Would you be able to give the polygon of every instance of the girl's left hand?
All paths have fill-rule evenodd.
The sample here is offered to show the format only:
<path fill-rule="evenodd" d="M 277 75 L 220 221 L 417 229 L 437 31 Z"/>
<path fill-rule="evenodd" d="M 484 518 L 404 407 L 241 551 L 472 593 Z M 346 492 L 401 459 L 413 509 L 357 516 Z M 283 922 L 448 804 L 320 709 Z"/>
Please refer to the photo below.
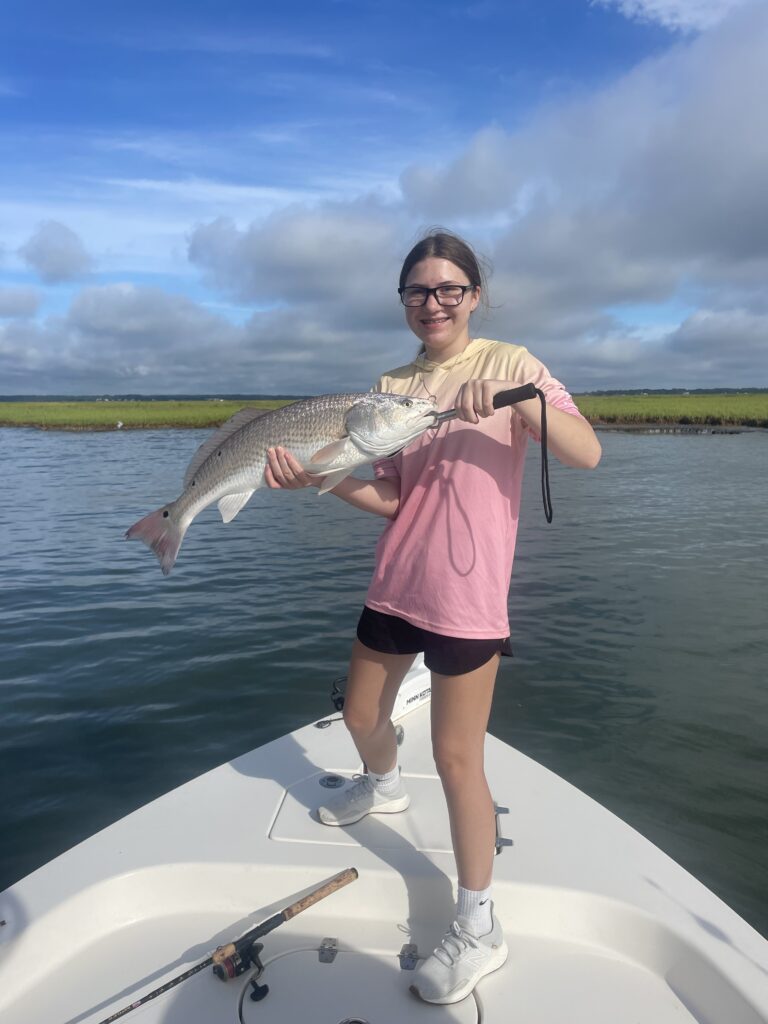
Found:
<path fill-rule="evenodd" d="M 477 424 L 480 417 L 487 417 L 494 414 L 493 399 L 497 393 L 519 386 L 516 381 L 503 380 L 471 379 L 460 387 L 455 404 L 459 419 Z"/>

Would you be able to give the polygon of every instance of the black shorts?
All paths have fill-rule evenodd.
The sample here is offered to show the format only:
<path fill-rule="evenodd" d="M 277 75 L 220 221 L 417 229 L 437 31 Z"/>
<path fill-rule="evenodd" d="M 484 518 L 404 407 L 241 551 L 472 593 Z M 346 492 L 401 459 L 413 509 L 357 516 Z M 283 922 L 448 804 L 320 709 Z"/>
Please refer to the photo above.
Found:
<path fill-rule="evenodd" d="M 357 638 L 368 648 L 378 652 L 396 654 L 414 654 L 423 652 L 427 668 L 441 675 L 454 676 L 465 674 L 482 666 L 496 654 L 513 656 L 509 638 L 487 639 L 467 639 L 438 634 L 416 626 L 401 618 L 376 611 L 365 606 L 357 627 Z"/>

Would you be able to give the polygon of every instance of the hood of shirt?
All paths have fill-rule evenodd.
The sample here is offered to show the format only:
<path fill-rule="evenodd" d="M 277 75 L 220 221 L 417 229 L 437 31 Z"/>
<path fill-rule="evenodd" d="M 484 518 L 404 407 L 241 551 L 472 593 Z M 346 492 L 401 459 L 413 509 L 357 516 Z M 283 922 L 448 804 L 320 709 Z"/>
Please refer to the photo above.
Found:
<path fill-rule="evenodd" d="M 477 338 L 470 340 L 466 348 L 456 355 L 443 362 L 431 361 L 424 352 L 414 360 L 413 365 L 422 370 L 429 371 L 439 369 L 447 371 L 463 363 L 473 360 L 485 349 L 496 343 L 487 339 Z"/>

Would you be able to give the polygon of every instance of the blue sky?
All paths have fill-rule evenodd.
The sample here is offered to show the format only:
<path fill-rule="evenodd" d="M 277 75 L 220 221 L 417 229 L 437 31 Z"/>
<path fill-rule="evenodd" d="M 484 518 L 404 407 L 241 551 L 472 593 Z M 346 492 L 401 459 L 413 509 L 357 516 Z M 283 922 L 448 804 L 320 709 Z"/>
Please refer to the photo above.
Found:
<path fill-rule="evenodd" d="M 203 392 L 305 393 L 368 386 L 383 370 L 411 358 L 415 343 L 404 328 L 393 290 L 401 258 L 422 230 L 435 222 L 459 231 L 492 260 L 491 315 L 474 332 L 525 344 L 572 388 L 766 385 L 768 229 L 762 183 L 768 175 L 766 125 L 752 110 L 768 85 L 766 4 L 734 0 L 584 0 L 454 3 L 345 0 L 315 3 L 27 3 L 5 3 L 0 18 L 0 393 Z"/>

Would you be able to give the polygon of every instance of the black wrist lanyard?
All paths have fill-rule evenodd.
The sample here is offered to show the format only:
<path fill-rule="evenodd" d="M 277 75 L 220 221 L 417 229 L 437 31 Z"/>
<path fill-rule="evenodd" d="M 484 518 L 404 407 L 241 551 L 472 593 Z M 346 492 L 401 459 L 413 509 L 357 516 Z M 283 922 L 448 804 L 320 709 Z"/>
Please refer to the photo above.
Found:
<path fill-rule="evenodd" d="M 544 512 L 547 523 L 551 523 L 553 518 L 548 469 L 547 424 L 547 408 L 544 393 L 539 389 L 534 389 L 541 400 L 541 481 Z"/>
<path fill-rule="evenodd" d="M 544 393 L 532 384 L 527 384 L 522 386 L 499 392 L 493 397 L 493 405 L 495 409 L 512 406 L 521 401 L 527 400 L 538 396 L 541 403 L 541 479 L 542 495 L 545 517 L 547 522 L 552 523 L 553 513 L 550 490 L 548 467 L 547 428 L 547 408 Z M 455 418 L 457 414 L 456 408 L 435 414 L 435 427 L 445 421 Z"/>

